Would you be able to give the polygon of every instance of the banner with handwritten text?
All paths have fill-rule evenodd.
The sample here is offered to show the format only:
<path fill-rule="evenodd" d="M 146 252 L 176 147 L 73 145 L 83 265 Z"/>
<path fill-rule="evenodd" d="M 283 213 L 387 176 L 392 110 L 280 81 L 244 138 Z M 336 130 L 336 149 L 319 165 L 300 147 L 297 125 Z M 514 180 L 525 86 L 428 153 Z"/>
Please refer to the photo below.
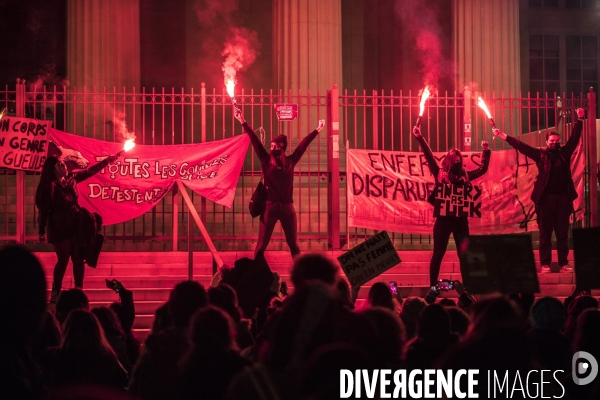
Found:
<path fill-rule="evenodd" d="M 235 191 L 249 143 L 249 138 L 246 134 L 226 139 L 199 144 L 177 145 L 138 145 L 92 177 L 78 184 L 79 204 L 93 212 L 101 214 L 105 225 L 120 223 L 138 217 L 151 209 L 169 192 L 176 180 L 182 180 L 187 187 L 210 200 L 227 207 L 232 207 Z M 86 168 L 121 150 L 124 143 L 106 142 L 70 134 L 50 128 L 49 136 L 54 148 L 59 148 L 64 158 L 67 154 L 71 162 L 81 168 Z M 51 148 L 49 156 L 53 155 Z"/>
<path fill-rule="evenodd" d="M 349 226 L 394 232 L 429 235 L 433 232 L 434 207 L 426 201 L 436 186 L 422 153 L 366 150 L 347 150 L 347 186 Z M 535 212 L 530 196 L 538 170 L 534 161 L 512 150 L 492 151 L 488 172 L 473 182 L 482 192 L 478 196 L 482 204 L 477 208 L 481 218 L 469 218 L 471 234 L 513 233 L 538 230 Z M 572 157 L 571 168 L 576 189 L 579 196 L 573 203 L 576 219 L 581 219 L 584 214 L 583 188 L 584 156 L 580 145 Z M 466 169 L 475 169 L 480 165 L 481 152 L 463 152 Z M 440 166 L 446 153 L 433 153 Z"/>

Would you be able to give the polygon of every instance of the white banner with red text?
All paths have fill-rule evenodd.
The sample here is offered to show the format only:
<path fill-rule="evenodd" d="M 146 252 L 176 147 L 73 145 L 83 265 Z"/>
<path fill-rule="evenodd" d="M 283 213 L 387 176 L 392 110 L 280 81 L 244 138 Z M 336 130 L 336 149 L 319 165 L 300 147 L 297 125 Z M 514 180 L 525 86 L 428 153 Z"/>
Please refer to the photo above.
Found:
<path fill-rule="evenodd" d="M 423 153 L 417 152 L 377 151 L 373 150 L 347 150 L 348 226 L 393 232 L 430 235 L 435 221 L 434 208 L 426 200 L 435 187 L 434 178 L 430 172 Z M 481 218 L 469 218 L 471 234 L 514 233 L 537 230 L 535 209 L 530 197 L 538 170 L 534 161 L 512 149 L 500 151 L 492 151 L 488 172 L 471 183 L 481 188 Z M 571 168 L 578 197 L 573 203 L 576 220 L 584 216 L 584 181 L 583 176 L 585 161 L 580 145 L 572 157 Z M 481 161 L 481 152 L 463 152 L 465 165 L 468 170 L 477 168 Z M 447 153 L 436 152 L 434 155 L 439 165 Z"/>
<path fill-rule="evenodd" d="M 102 215 L 105 226 L 127 221 L 142 215 L 154 207 L 171 189 L 176 180 L 182 180 L 186 186 L 205 198 L 227 207 L 232 206 L 236 188 L 250 140 L 246 134 L 222 140 L 198 144 L 176 145 L 138 145 L 92 177 L 78 184 L 79 204 L 92 212 L 96 212 Z M 65 133 L 51 128 L 49 132 L 50 147 L 48 156 L 61 155 L 69 168 L 81 169 L 89 167 L 123 149 L 123 143 L 107 142 Z"/>

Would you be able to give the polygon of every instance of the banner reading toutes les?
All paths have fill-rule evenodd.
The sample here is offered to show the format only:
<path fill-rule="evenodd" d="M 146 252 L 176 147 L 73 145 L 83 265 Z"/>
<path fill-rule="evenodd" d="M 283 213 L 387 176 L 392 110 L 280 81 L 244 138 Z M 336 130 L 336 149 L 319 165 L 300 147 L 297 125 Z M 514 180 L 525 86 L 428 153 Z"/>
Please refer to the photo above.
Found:
<path fill-rule="evenodd" d="M 0 167 L 30 171 L 41 171 L 42 166 L 46 158 L 47 148 L 47 135 L 51 125 L 51 121 L 36 120 L 32 119 L 4 116 L 0 121 Z"/>
<path fill-rule="evenodd" d="M 151 209 L 168 193 L 176 180 L 182 180 L 186 186 L 208 199 L 225 206 L 231 207 L 243 163 L 250 140 L 246 134 L 227 139 L 200 144 L 151 146 L 147 145 L 138 145 L 92 177 L 78 184 L 79 196 L 79 204 L 91 211 L 102 215 L 105 225 L 120 223 L 138 217 Z M 68 165 L 74 164 L 81 168 L 86 168 L 123 149 L 123 143 L 108 142 L 81 137 L 50 128 L 49 139 L 54 143 L 48 154 L 50 157 L 55 149 L 67 159 Z"/>
<path fill-rule="evenodd" d="M 432 234 L 434 219 L 434 207 L 427 202 L 428 197 L 434 189 L 435 183 L 422 153 L 364 150 L 347 150 L 347 185 L 349 226 L 414 234 Z M 469 218 L 471 234 L 498 233 L 511 233 L 537 230 L 533 204 L 530 197 L 537 171 L 536 163 L 513 150 L 492 151 L 488 172 L 472 183 L 480 189 L 480 218 Z M 579 196 L 574 202 L 576 219 L 583 218 L 583 185 L 584 157 L 580 145 L 573 155 L 571 168 L 576 189 Z M 481 152 L 464 152 L 463 156 L 467 169 L 476 169 L 481 163 Z M 439 165 L 447 153 L 434 153 Z"/>

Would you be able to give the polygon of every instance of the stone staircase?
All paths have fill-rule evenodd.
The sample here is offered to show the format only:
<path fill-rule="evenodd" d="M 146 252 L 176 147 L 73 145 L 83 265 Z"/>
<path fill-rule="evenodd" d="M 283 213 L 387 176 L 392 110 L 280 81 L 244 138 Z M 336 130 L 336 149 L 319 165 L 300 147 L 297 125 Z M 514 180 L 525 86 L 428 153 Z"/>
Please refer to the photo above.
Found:
<path fill-rule="evenodd" d="M 111 303 L 119 300 L 118 294 L 107 288 L 104 279 L 116 279 L 122 282 L 125 287 L 133 291 L 136 310 L 134 329 L 137 337 L 143 340 L 148 334 L 152 325 L 154 311 L 167 300 L 171 289 L 179 282 L 188 279 L 188 252 L 103 252 L 96 269 L 86 267 L 84 289 L 90 301 L 90 307 L 107 306 Z M 379 276 L 361 287 L 358 303 L 362 304 L 372 284 L 378 281 L 396 281 L 403 297 L 412 296 L 423 296 L 427 293 L 429 280 L 428 271 L 432 251 L 399 251 L 402 263 Z M 573 273 L 545 273 L 539 275 L 541 290 L 540 296 L 553 296 L 563 299 L 574 290 L 575 278 Z M 265 257 L 272 270 L 278 272 L 291 289 L 290 270 L 292 261 L 289 252 L 274 251 L 266 253 Z M 194 256 L 194 279 L 208 288 L 212 275 L 212 259 L 209 252 L 196 252 Z M 456 252 L 449 250 L 446 254 L 441 268 L 440 279 L 461 279 L 460 269 Z M 48 281 L 48 298 L 50 294 L 53 267 L 56 261 L 56 255 L 52 252 L 37 252 L 36 255 L 43 264 Z M 225 263 L 232 265 L 236 259 L 243 257 L 253 257 L 253 252 L 224 252 L 220 253 Z M 63 283 L 63 289 L 73 287 L 72 268 L 69 264 Z M 443 297 L 457 298 L 456 292 L 442 292 Z M 336 257 L 343 253 L 328 251 L 328 255 Z M 594 291 L 597 296 L 600 292 Z M 535 254 L 537 260 L 537 250 Z"/>

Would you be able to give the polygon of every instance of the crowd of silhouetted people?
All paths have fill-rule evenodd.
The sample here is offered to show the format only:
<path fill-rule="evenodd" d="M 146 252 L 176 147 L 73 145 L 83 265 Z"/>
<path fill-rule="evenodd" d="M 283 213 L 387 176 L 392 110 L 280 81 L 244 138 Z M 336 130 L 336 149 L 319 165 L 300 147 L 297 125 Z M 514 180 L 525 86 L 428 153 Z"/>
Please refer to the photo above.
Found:
<path fill-rule="evenodd" d="M 388 285 L 380 281 L 372 285 L 365 300 L 356 304 L 357 291 L 350 289 L 337 264 L 325 255 L 310 252 L 297 258 L 290 270 L 291 294 L 281 293 L 279 276 L 262 263 L 243 258 L 218 273 L 208 288 L 195 281 L 181 281 L 171 290 L 168 300 L 156 310 L 151 332 L 142 344 L 132 332 L 135 315 L 134 295 L 118 281 L 113 281 L 121 299 L 107 307 L 91 308 L 85 292 L 78 288 L 62 290 L 53 312 L 47 310 L 47 280 L 39 260 L 24 247 L 7 246 L 0 250 L 0 399 L 28 399 L 332 399 L 340 397 L 340 370 L 408 369 L 478 369 L 482 371 L 520 371 L 523 380 L 531 370 L 563 370 L 546 386 L 544 396 L 561 395 L 567 399 L 600 399 L 600 377 L 588 385 L 575 385 L 572 378 L 571 363 L 574 352 L 586 351 L 600 361 L 600 316 L 598 300 L 586 293 L 560 301 L 552 296 L 535 299 L 533 295 L 471 297 L 459 283 L 456 295 L 431 301 L 416 297 L 404 298 L 392 294 Z"/>

